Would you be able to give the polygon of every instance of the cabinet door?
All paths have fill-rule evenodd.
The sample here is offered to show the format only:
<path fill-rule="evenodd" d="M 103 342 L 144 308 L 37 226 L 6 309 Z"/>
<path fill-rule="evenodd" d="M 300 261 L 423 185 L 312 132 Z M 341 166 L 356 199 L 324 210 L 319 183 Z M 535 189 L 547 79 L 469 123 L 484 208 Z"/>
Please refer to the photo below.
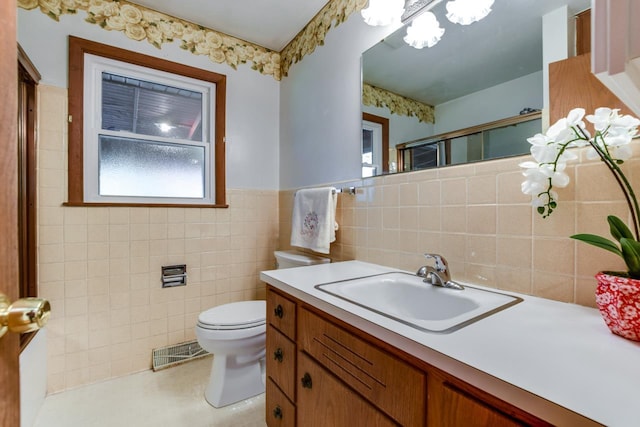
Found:
<path fill-rule="evenodd" d="M 520 423 L 508 417 L 477 400 L 445 384 L 443 388 L 443 413 L 444 417 L 439 425 L 443 427 L 469 427 L 478 426 L 507 427 L 524 426 L 525 424 Z"/>
<path fill-rule="evenodd" d="M 308 427 L 340 427 L 365 426 L 370 427 L 395 426 L 396 424 L 372 406 L 355 392 L 350 389 L 306 355 L 299 351 L 298 356 L 297 411 L 297 425 Z"/>
<path fill-rule="evenodd" d="M 428 376 L 428 391 L 427 426 L 432 427 L 514 427 L 519 426 L 552 427 L 550 424 L 505 402 L 483 392 L 444 373 L 433 371 Z"/>
<path fill-rule="evenodd" d="M 424 410 L 426 399 L 426 383 L 424 374 L 406 363 L 304 308 L 298 310 L 298 326 L 299 334 L 298 349 L 307 353 L 326 369 L 334 374 L 355 391 L 366 399 L 401 425 L 416 427 L 424 425 L 425 415 Z"/>

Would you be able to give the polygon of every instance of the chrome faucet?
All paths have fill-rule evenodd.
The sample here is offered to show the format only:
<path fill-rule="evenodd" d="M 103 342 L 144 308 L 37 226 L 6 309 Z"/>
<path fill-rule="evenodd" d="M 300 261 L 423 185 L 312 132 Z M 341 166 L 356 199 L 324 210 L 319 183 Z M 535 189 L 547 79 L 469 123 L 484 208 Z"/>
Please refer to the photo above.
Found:
<path fill-rule="evenodd" d="M 431 285 L 459 290 L 464 290 L 463 286 L 451 280 L 448 265 L 445 258 L 440 255 L 426 253 L 424 255 L 426 259 L 434 259 L 434 266 L 427 265 L 420 267 L 416 273 L 416 275 L 423 278 L 423 282 L 433 284 Z"/>

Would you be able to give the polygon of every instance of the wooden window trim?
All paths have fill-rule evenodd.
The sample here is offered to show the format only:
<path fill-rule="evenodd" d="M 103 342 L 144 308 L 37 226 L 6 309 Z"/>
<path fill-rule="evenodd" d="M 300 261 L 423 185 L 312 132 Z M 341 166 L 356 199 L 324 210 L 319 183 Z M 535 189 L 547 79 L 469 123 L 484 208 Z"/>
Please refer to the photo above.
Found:
<path fill-rule="evenodd" d="M 72 36 L 69 36 L 69 98 L 68 102 L 69 116 L 68 133 L 69 137 L 68 150 L 68 201 L 65 206 L 141 206 L 164 207 L 203 207 L 226 208 L 225 158 L 226 88 L 226 76 L 221 74 L 106 45 Z M 195 205 L 190 204 L 88 203 L 84 203 L 83 132 L 84 77 L 84 54 L 90 54 L 205 81 L 215 83 L 215 134 L 212 148 L 215 156 L 214 168 L 215 180 L 215 203 Z"/>
<path fill-rule="evenodd" d="M 362 120 L 380 124 L 382 128 L 382 172 L 385 173 L 389 171 L 389 119 L 369 113 L 363 112 L 362 115 Z"/>

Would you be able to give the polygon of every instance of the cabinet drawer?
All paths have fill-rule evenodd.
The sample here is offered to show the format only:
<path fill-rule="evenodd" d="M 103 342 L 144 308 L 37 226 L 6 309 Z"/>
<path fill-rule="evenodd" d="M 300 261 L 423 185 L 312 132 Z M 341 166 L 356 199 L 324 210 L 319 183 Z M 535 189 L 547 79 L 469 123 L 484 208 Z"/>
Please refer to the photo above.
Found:
<path fill-rule="evenodd" d="M 278 388 L 271 379 L 267 379 L 266 390 L 266 407 L 265 420 L 268 426 L 269 427 L 295 427 L 296 412 L 295 407 Z"/>
<path fill-rule="evenodd" d="M 295 380 L 295 361 L 296 355 L 295 348 L 295 344 L 269 324 L 266 339 L 266 364 L 267 374 L 293 402 L 294 398 Z"/>
<path fill-rule="evenodd" d="M 400 424 L 410 426 L 421 426 L 425 424 L 426 380 L 422 372 L 385 352 L 376 348 L 339 327 L 304 309 L 300 309 L 298 314 L 299 348 L 312 356 L 322 365 Z"/>
<path fill-rule="evenodd" d="M 267 293 L 267 317 L 268 323 L 272 325 L 292 340 L 295 340 L 296 316 L 296 306 L 294 302 L 270 290 Z"/>

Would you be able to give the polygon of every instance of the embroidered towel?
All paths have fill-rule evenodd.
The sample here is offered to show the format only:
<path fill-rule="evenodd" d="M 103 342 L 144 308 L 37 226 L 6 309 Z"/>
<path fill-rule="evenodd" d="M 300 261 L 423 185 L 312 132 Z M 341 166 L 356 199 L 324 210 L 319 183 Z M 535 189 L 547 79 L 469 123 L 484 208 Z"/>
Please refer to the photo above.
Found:
<path fill-rule="evenodd" d="M 334 187 L 324 187 L 320 188 L 298 190 L 295 195 L 293 208 L 292 219 L 291 245 L 308 249 L 325 254 L 329 254 L 330 248 L 330 243 L 335 241 L 335 232 L 338 228 L 335 218 L 337 201 L 337 195 Z"/>

